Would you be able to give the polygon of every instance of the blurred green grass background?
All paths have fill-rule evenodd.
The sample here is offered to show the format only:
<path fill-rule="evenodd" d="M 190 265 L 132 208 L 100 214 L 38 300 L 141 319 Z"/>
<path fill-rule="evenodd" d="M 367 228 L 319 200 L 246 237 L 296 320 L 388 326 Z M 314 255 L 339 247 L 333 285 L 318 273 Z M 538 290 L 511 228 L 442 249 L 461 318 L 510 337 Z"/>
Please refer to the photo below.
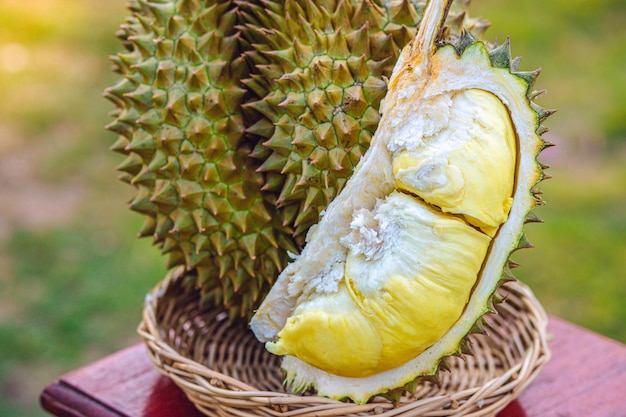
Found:
<path fill-rule="evenodd" d="M 135 238 L 143 219 L 125 208 L 133 189 L 116 180 L 115 166 L 122 160 L 107 149 L 116 138 L 104 130 L 112 105 L 101 97 L 103 89 L 117 82 L 106 57 L 122 49 L 114 34 L 126 16 L 125 0 L 0 0 L 0 416 L 44 416 L 37 403 L 38 392 L 63 373 L 137 341 L 134 329 L 139 322 L 144 294 L 165 275 L 164 261 L 148 241 Z M 527 233 L 537 248 L 516 253 L 515 260 L 523 265 L 515 274 L 532 287 L 549 312 L 626 343 L 626 310 L 622 304 L 626 296 L 626 29 L 626 4 L 621 0 L 529 0 L 521 1 L 473 0 L 472 14 L 484 16 L 493 22 L 487 34 L 488 40 L 511 38 L 513 54 L 523 56 L 522 69 L 544 68 L 536 88 L 549 90 L 539 103 L 560 111 L 547 122 L 552 129 L 547 138 L 558 145 L 543 153 L 541 160 L 551 165 L 553 179 L 542 184 L 547 205 L 536 210 L 546 223 L 527 227 Z"/>

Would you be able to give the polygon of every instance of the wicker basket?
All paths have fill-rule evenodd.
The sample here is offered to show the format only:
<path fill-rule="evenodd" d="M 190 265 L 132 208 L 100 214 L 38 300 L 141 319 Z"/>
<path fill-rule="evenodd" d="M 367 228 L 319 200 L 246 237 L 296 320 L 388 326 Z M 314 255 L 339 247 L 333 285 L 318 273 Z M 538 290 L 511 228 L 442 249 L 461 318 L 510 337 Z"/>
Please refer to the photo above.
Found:
<path fill-rule="evenodd" d="M 147 345 L 154 366 L 180 386 L 199 410 L 209 416 L 291 416 L 302 417 L 325 416 L 493 416 L 519 395 L 537 375 L 549 359 L 550 354 L 546 334 L 547 318 L 539 303 L 528 289 L 518 282 L 507 283 L 498 290 L 506 301 L 497 305 L 497 314 L 488 315 L 486 329 L 487 335 L 471 335 L 473 355 L 450 358 L 450 372 L 442 372 L 439 384 L 424 382 L 419 385 L 415 394 L 404 396 L 398 405 L 378 397 L 364 406 L 311 395 L 294 395 L 285 392 L 279 358 L 268 353 L 244 324 L 230 325 L 225 315 L 200 306 L 197 293 L 188 290 L 181 285 L 182 273 L 175 270 L 147 296 L 142 321 L 138 330 Z"/>

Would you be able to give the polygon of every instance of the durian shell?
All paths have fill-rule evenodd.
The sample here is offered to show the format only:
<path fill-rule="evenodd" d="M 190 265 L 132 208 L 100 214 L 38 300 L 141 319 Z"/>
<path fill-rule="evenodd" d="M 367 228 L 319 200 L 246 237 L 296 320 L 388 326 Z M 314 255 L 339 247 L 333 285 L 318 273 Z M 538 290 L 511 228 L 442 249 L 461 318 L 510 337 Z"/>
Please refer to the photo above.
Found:
<path fill-rule="evenodd" d="M 539 71 L 519 72 L 519 59 L 512 59 L 509 42 L 496 46 L 477 41 L 468 33 L 451 42 L 441 43 L 441 18 L 445 13 L 443 1 L 435 1 L 436 7 L 427 18 L 428 28 L 405 49 L 390 81 L 392 86 L 403 71 L 411 71 L 411 64 L 419 65 L 420 56 L 433 60 L 437 78 L 456 77 L 450 88 L 455 89 L 476 88 L 491 92 L 507 106 L 518 137 L 518 156 L 516 182 L 513 197 L 513 204 L 507 221 L 499 230 L 482 270 L 481 278 L 473 291 L 464 313 L 450 331 L 434 345 L 406 364 L 394 369 L 366 378 L 348 378 L 327 373 L 291 356 L 286 356 L 283 361 L 287 384 L 297 393 L 313 388 L 320 395 L 338 399 L 349 398 L 357 402 L 364 402 L 374 395 L 383 395 L 395 400 L 406 390 L 410 390 L 420 378 L 436 379 L 440 368 L 445 368 L 445 357 L 452 355 L 460 355 L 469 350 L 466 335 L 482 331 L 483 315 L 493 312 L 494 294 L 500 284 L 514 278 L 510 270 L 516 264 L 508 259 L 517 249 L 531 247 L 523 231 L 524 223 L 540 221 L 531 210 L 541 203 L 541 194 L 537 188 L 538 183 L 547 177 L 542 164 L 537 159 L 540 152 L 551 144 L 539 136 L 547 130 L 542 123 L 553 111 L 541 107 L 532 101 L 539 94 L 532 89 Z M 312 289 L 293 280 L 300 270 L 293 270 L 282 274 L 252 321 L 252 328 L 261 340 L 271 340 L 288 318 L 302 292 L 295 294 L 293 289 L 301 285 L 306 292 Z M 363 184 L 354 185 L 350 180 L 343 192 L 331 204 L 316 231 L 319 236 L 325 236 L 325 224 L 336 222 L 333 211 L 343 212 L 345 207 L 352 207 L 354 198 Z M 371 147 L 357 168 L 365 171 L 374 164 L 375 156 L 369 155 L 383 136 L 390 134 L 383 118 Z M 392 106 L 397 92 L 392 91 L 385 101 L 384 106 Z M 306 246 L 300 259 L 308 257 Z M 311 235 L 309 243 L 320 240 Z M 268 327 L 266 317 L 271 317 Z M 315 246 L 309 251 L 316 252 Z M 377 175 L 373 172 L 365 175 Z"/>

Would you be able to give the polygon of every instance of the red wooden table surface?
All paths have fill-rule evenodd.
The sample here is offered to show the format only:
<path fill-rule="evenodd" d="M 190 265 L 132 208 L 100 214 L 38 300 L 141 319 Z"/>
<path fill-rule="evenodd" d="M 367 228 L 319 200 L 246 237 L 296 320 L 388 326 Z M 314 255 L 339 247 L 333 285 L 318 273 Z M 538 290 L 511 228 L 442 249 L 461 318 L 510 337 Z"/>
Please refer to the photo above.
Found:
<path fill-rule="evenodd" d="M 626 345 L 614 341 L 551 316 L 548 331 L 555 336 L 551 343 L 552 359 L 537 378 L 521 396 L 500 413 L 497 417 L 626 417 Z M 56 416 L 63 417 L 203 417 L 171 381 L 153 369 L 143 345 L 138 344 L 68 374 L 46 388 L 41 396 L 41 403 L 44 409 Z"/>

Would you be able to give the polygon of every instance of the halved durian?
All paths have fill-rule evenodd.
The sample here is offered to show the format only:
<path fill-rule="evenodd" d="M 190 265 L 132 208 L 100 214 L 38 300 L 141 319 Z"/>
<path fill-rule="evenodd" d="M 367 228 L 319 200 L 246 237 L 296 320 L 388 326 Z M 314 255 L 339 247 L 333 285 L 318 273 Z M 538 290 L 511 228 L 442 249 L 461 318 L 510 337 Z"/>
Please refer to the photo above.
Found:
<path fill-rule="evenodd" d="M 540 202 L 534 187 L 543 177 L 542 167 L 535 158 L 547 144 L 541 137 L 543 120 L 551 113 L 534 104 L 531 89 L 538 72 L 518 72 L 519 60 L 511 60 L 508 43 L 493 48 L 466 35 L 454 44 L 441 41 L 448 3 L 444 0 L 432 0 L 428 5 L 417 37 L 404 49 L 390 79 L 388 92 L 381 107 L 382 118 L 371 145 L 343 190 L 329 206 L 318 225 L 309 232 L 306 245 L 299 258 L 286 267 L 252 320 L 250 327 L 271 353 L 285 355 L 283 366 L 293 390 L 300 391 L 313 387 L 320 395 L 363 402 L 373 396 L 400 388 L 420 377 L 437 374 L 441 359 L 460 352 L 464 339 L 491 309 L 493 293 L 508 275 L 509 253 L 526 244 L 522 225 L 534 216 L 529 211 Z"/>

